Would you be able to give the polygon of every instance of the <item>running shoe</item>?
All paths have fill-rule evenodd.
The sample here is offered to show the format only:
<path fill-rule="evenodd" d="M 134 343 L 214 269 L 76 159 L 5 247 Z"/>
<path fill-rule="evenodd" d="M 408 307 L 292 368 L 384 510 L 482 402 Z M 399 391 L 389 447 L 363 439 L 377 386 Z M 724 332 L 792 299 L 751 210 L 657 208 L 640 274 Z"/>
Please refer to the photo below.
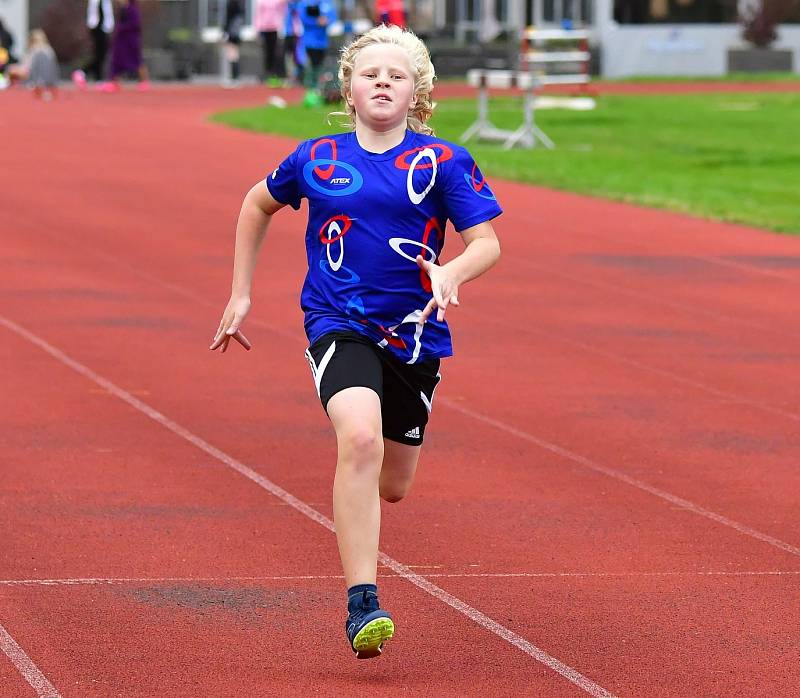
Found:
<path fill-rule="evenodd" d="M 384 610 L 380 609 L 377 596 L 371 592 L 365 591 L 360 594 L 352 596 L 348 603 L 349 615 L 345 624 L 346 633 L 351 646 L 358 659 L 368 659 L 380 656 L 385 642 L 392 638 L 394 631 L 394 625 L 390 614 Z"/>

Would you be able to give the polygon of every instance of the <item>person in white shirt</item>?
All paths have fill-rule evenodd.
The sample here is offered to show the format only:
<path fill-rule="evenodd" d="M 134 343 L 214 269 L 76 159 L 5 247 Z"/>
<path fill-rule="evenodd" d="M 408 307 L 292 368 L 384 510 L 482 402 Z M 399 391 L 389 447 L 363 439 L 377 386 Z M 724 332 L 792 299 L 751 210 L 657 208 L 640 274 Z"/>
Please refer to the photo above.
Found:
<path fill-rule="evenodd" d="M 104 79 L 104 68 L 108 47 L 108 39 L 114 29 L 114 14 L 111 0 L 88 0 L 86 24 L 89 29 L 92 42 L 92 57 L 85 69 L 86 74 L 98 81 Z"/>

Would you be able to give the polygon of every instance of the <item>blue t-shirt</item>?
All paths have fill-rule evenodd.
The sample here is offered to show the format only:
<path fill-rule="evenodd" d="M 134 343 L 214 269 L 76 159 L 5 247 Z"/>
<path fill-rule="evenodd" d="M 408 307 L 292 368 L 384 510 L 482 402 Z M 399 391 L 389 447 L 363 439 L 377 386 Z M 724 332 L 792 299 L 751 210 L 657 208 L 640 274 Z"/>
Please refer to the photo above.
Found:
<path fill-rule="evenodd" d="M 423 326 L 416 322 L 432 295 L 429 276 L 414 262 L 417 253 L 437 263 L 444 245 L 446 223 L 449 218 L 458 232 L 491 219 L 503 212 L 470 154 L 461 146 L 408 130 L 401 144 L 381 154 L 371 153 L 360 146 L 354 132 L 323 137 L 302 142 L 265 180 L 273 199 L 298 209 L 303 196 L 309 200 L 309 217 L 306 233 L 308 271 L 300 298 L 305 315 L 305 330 L 310 343 L 331 331 L 356 330 L 408 363 L 452 355 L 452 346 L 447 322 L 437 322 L 435 310 Z"/>

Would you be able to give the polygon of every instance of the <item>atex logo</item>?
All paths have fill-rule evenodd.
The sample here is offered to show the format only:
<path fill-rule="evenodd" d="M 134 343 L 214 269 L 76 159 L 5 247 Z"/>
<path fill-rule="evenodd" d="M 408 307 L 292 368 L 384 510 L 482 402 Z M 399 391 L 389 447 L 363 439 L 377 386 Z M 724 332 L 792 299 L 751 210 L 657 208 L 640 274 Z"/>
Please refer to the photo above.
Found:
<path fill-rule="evenodd" d="M 336 185 L 346 185 L 350 184 L 351 180 L 350 178 L 345 177 L 342 177 L 338 178 L 333 178 L 330 180 L 331 184 Z"/>

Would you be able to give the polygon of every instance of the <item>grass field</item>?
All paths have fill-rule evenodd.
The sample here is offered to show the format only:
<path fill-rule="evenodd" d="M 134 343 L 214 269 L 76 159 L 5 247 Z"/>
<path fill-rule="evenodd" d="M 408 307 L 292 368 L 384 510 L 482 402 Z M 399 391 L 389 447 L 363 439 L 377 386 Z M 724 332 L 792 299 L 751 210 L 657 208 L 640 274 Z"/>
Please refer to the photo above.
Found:
<path fill-rule="evenodd" d="M 665 96 L 602 96 L 595 111 L 539 110 L 536 121 L 558 146 L 553 152 L 545 149 L 503 151 L 498 144 L 470 142 L 469 148 L 487 175 L 566 190 L 791 233 L 800 233 L 800 197 L 797 184 L 800 177 L 800 141 L 794 137 L 800 127 L 800 93 L 754 93 Z M 283 109 L 267 107 L 231 111 L 214 116 L 215 120 L 237 127 L 306 138 L 337 130 L 324 120 L 331 108 L 312 110 L 297 105 Z M 440 101 L 432 124 L 441 138 L 456 141 L 475 117 L 475 100 Z M 515 128 L 521 121 L 521 98 L 499 97 L 492 100 L 491 118 L 498 127 Z"/>

